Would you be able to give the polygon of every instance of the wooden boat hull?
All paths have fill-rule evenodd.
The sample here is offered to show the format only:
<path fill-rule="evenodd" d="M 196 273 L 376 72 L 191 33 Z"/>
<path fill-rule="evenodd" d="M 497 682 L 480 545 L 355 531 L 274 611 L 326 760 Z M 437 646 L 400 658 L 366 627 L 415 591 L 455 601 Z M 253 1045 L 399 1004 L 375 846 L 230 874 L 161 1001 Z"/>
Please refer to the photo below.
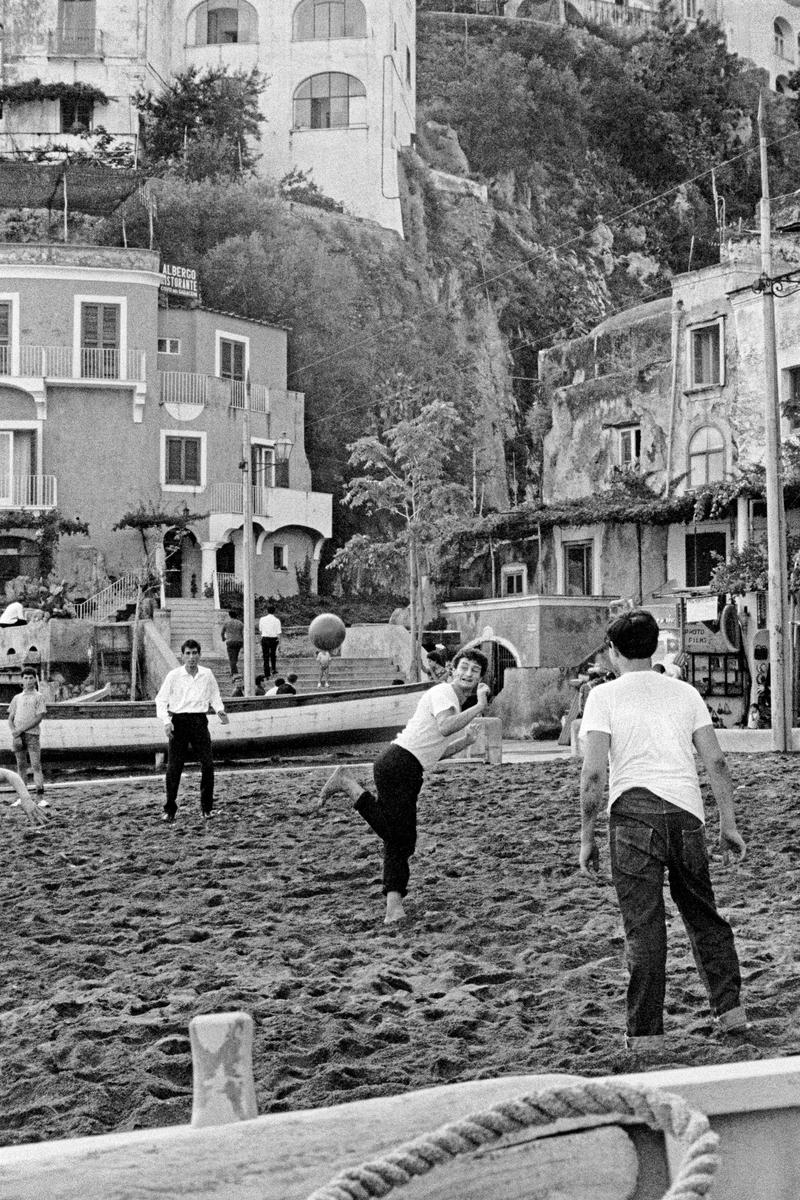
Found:
<path fill-rule="evenodd" d="M 227 752 L 265 754 L 291 747 L 380 740 L 394 735 L 410 718 L 421 695 L 431 684 L 425 683 L 400 686 L 281 696 L 272 698 L 226 698 L 225 704 L 231 723 L 223 726 L 212 713 L 208 717 L 215 754 L 223 757 Z M 106 754 L 145 755 L 166 750 L 166 737 L 152 700 L 51 705 L 41 726 L 42 752 L 56 756 Z M 0 705 L 0 750 L 12 751 L 6 705 Z"/>

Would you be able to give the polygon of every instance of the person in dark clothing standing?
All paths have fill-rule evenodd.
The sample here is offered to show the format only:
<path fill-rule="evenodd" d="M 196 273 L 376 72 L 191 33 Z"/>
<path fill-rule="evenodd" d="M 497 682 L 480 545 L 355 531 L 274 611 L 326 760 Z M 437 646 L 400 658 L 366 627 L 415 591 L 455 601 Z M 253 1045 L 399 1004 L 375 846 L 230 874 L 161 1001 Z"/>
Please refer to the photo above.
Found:
<path fill-rule="evenodd" d="M 209 707 L 214 709 L 223 725 L 229 723 L 215 677 L 210 670 L 199 665 L 201 646 L 195 639 L 187 639 L 181 646 L 182 665 L 167 674 L 156 697 L 156 714 L 163 722 L 168 738 L 168 750 L 166 780 L 166 799 L 162 820 L 173 823 L 177 809 L 177 795 L 184 765 L 190 751 L 196 755 L 201 767 L 201 786 L 200 795 L 203 818 L 207 821 L 213 814 L 214 790 L 214 765 L 207 715 Z"/>
<path fill-rule="evenodd" d="M 232 610 L 223 625 L 221 631 L 221 636 L 225 644 L 229 662 L 231 676 L 234 677 L 238 672 L 238 660 L 243 647 L 244 635 L 244 628 L 240 611 Z"/>

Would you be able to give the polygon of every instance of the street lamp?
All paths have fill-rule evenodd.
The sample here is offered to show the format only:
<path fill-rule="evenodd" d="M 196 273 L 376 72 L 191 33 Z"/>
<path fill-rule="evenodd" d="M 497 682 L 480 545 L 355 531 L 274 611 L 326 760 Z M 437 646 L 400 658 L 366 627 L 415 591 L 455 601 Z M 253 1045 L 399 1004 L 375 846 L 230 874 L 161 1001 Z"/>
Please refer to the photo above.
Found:
<path fill-rule="evenodd" d="M 288 463 L 294 444 L 288 435 L 285 430 L 275 442 L 275 449 L 276 463 Z"/>

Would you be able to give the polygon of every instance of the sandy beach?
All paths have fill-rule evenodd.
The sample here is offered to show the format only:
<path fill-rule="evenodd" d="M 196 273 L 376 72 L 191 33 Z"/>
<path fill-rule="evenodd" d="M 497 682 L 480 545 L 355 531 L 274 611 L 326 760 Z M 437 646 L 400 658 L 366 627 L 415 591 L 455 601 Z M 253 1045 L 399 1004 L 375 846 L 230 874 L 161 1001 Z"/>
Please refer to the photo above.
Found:
<path fill-rule="evenodd" d="M 491 1075 L 559 1071 L 596 1075 L 630 1070 L 622 1045 L 625 976 L 621 930 L 604 852 L 599 883 L 582 880 L 576 871 L 579 763 L 561 761 L 503 766 L 456 764 L 431 775 L 422 794 L 418 841 L 404 926 L 387 929 L 382 924 L 379 842 L 341 797 L 318 812 L 315 797 L 329 769 L 305 768 L 226 775 L 218 781 L 218 817 L 204 825 L 200 818 L 197 775 L 185 777 L 177 823 L 161 824 L 162 784 L 155 778 L 52 790 L 47 830 L 35 834 L 0 795 L 3 851 L 0 887 L 6 966 L 0 1002 L 3 1066 L 0 1076 L 0 1145 L 188 1122 L 191 1111 L 190 1019 L 194 1014 L 243 1008 L 255 1019 L 254 1075 L 260 1112 L 312 1107 Z M 743 865 L 725 867 L 716 856 L 711 867 L 719 905 L 735 927 L 745 983 L 745 1001 L 759 1028 L 761 1045 L 732 1047 L 716 1041 L 682 925 L 671 920 L 666 1065 L 689 1065 L 800 1053 L 800 972 L 797 925 L 800 902 L 800 843 L 796 812 L 796 760 L 789 755 L 731 756 L 742 832 L 751 847 Z M 709 801 L 709 842 L 716 845 L 715 809 Z"/>

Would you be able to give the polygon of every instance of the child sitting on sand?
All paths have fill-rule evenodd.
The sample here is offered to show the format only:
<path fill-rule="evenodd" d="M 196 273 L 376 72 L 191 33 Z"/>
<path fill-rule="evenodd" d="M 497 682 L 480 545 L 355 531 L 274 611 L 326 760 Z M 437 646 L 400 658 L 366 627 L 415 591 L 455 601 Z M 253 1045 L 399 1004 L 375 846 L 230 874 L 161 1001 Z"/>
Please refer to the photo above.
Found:
<path fill-rule="evenodd" d="M 331 796 L 341 793 L 352 799 L 356 810 L 384 842 L 383 890 L 386 900 L 385 924 L 401 920 L 405 915 L 402 900 L 406 894 L 409 875 L 409 860 L 416 846 L 416 802 L 423 783 L 423 772 L 441 760 L 458 752 L 475 740 L 476 732 L 466 728 L 476 717 L 484 715 L 489 703 L 489 688 L 482 680 L 489 662 L 480 651 L 469 649 L 456 656 L 452 681 L 435 685 L 423 694 L 409 723 L 376 761 L 373 770 L 377 796 L 367 790 L 343 767 L 336 768 L 321 792 L 320 807 Z M 464 711 L 464 702 L 474 694 L 477 702 Z"/>

